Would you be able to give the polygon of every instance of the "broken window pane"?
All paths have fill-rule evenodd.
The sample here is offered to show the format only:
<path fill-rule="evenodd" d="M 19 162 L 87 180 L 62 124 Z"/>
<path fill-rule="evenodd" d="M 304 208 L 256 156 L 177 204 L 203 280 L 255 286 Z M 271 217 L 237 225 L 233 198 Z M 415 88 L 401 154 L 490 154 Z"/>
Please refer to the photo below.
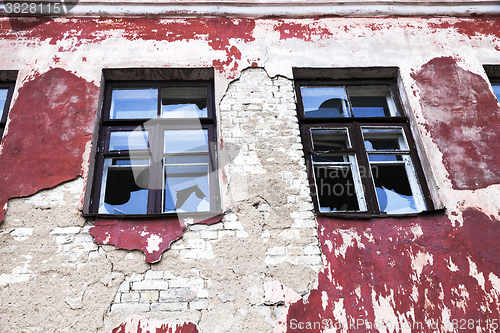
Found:
<path fill-rule="evenodd" d="M 115 131 L 110 133 L 109 151 L 127 150 L 131 150 L 148 149 L 148 131 Z"/>
<path fill-rule="evenodd" d="M 157 117 L 158 101 L 158 89 L 154 88 L 143 88 L 139 89 L 114 89 L 112 92 L 112 98 L 110 112 L 110 119 L 140 119 L 153 118 Z"/>
<path fill-rule="evenodd" d="M 99 209 L 99 213 L 110 214 L 143 214 L 147 213 L 149 173 L 149 159 L 138 160 L 120 159 L 105 159 L 105 173 L 103 174 L 104 196 L 101 200 L 101 204 Z"/>
<path fill-rule="evenodd" d="M 344 87 L 301 87 L 302 100 L 304 108 L 305 117 L 317 118 L 328 117 L 348 117 L 347 106 L 347 95 Z"/>
<path fill-rule="evenodd" d="M 404 164 L 377 164 L 371 166 L 373 178 L 375 185 L 378 202 L 380 211 L 390 214 L 396 214 L 413 213 L 418 211 L 414 196 L 410 184 L 407 172 Z"/>
<path fill-rule="evenodd" d="M 164 212 L 201 212 L 210 210 L 208 163 L 201 163 L 197 165 L 199 163 L 193 163 L 194 165 L 187 163 L 183 165 L 171 166 L 167 163 L 165 167 Z"/>
<path fill-rule="evenodd" d="M 170 87 L 166 88 L 162 88 L 161 92 L 162 96 L 161 116 L 164 118 L 194 118 L 207 117 L 207 91 L 206 87 Z"/>
<path fill-rule="evenodd" d="M 385 128 L 381 129 L 369 128 L 363 127 L 362 130 L 366 151 L 379 151 L 402 150 L 408 150 L 408 146 L 405 139 L 402 128 Z"/>
<path fill-rule="evenodd" d="M 314 165 L 314 171 L 316 183 L 316 190 L 319 202 L 320 210 L 322 212 L 352 211 L 356 211 L 360 210 L 356 193 L 351 167 L 350 165 L 337 166 L 329 165 Z"/>
<path fill-rule="evenodd" d="M 368 85 L 364 86 L 349 86 L 347 89 L 351 103 L 352 112 L 354 117 L 386 117 L 397 116 L 397 112 L 392 104 L 390 87 L 385 85 Z"/>
<path fill-rule="evenodd" d="M 341 129 L 312 129 L 311 131 L 313 146 L 314 151 L 326 151 L 345 150 L 351 148 L 350 145 L 347 133 L 347 129 L 343 128 Z"/>
<path fill-rule="evenodd" d="M 164 130 L 164 153 L 185 153 L 208 152 L 208 130 L 203 129 L 195 130 Z"/>

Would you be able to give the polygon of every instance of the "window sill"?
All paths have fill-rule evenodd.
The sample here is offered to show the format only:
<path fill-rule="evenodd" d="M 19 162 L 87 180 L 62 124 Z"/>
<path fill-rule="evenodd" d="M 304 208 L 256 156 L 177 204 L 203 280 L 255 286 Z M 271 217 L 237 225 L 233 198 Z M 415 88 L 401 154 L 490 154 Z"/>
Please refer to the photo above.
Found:
<path fill-rule="evenodd" d="M 321 217 L 326 217 L 339 218 L 349 220 L 354 220 L 352 219 L 361 220 L 381 219 L 386 218 L 401 218 L 418 217 L 423 215 L 427 215 L 438 214 L 445 212 L 446 208 L 444 206 L 443 208 L 424 211 L 417 213 L 393 214 L 374 214 L 366 212 L 347 213 L 339 212 L 328 212 L 330 213 L 320 212 L 321 213 L 316 212 L 316 216 Z"/>
<path fill-rule="evenodd" d="M 82 213 L 82 217 L 93 217 L 101 219 L 129 220 L 140 220 L 154 219 L 156 220 L 164 218 L 167 219 L 175 218 L 184 219 L 192 218 L 197 220 L 201 220 L 206 219 L 223 214 L 223 211 L 210 211 L 206 212 L 186 212 L 172 213 L 150 214 L 120 214 L 122 215 L 114 214 L 86 213 Z"/>

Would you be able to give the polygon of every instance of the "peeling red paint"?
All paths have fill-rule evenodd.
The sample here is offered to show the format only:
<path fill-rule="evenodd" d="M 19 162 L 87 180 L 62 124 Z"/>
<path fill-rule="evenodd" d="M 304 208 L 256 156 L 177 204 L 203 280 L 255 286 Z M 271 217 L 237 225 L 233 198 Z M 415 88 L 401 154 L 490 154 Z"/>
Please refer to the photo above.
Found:
<path fill-rule="evenodd" d="M 374 324 L 378 319 L 374 310 L 384 297 L 390 299 L 390 306 L 398 321 L 407 320 L 413 328 L 412 332 L 436 332 L 430 321 L 443 323 L 442 310 L 448 309 L 450 316 L 449 320 L 473 320 L 485 328 L 486 320 L 498 319 L 500 314 L 499 286 L 494 287 L 490 279 L 490 273 L 500 278 L 500 262 L 498 258 L 500 247 L 498 240 L 500 233 L 500 221 L 470 207 L 462 212 L 464 227 L 454 227 L 446 216 L 439 215 L 418 217 L 411 220 L 392 218 L 370 222 L 348 222 L 327 218 L 318 218 L 320 241 L 324 258 L 324 272 L 319 273 L 319 287 L 311 292 L 306 303 L 302 300 L 290 306 L 287 320 L 288 332 L 299 332 L 290 322 L 320 322 L 331 319 L 333 325 L 341 326 L 333 314 L 340 303 L 348 323 L 359 320 Z M 364 326 L 347 326 L 347 332 L 379 332 Z M 471 269 L 471 262 L 477 266 L 477 274 Z M 483 287 L 479 282 L 480 273 L 484 279 Z M 384 315 L 391 316 L 391 311 L 385 310 Z M 317 328 L 307 332 L 323 332 Z M 417 323 L 424 323 L 420 329 L 416 328 Z M 461 290 L 467 291 L 462 295 Z"/>
<path fill-rule="evenodd" d="M 484 78 L 460 67 L 452 57 L 443 57 L 433 59 L 427 63 L 417 72 L 412 75 L 420 90 L 420 103 L 428 124 L 427 128 L 438 147 L 443 154 L 443 162 L 448 171 L 454 189 L 474 189 L 483 188 L 500 182 L 500 110 L 495 97 Z"/>
<path fill-rule="evenodd" d="M 2 151 L 0 155 L 0 165 L 5 166 L 0 169 L 0 221 L 4 220 L 5 205 L 10 198 L 26 196 L 36 193 L 40 190 L 53 187 L 61 183 L 83 175 L 82 164 L 86 143 L 91 140 L 93 131 L 97 100 L 99 92 L 96 86 L 73 74 L 57 67 L 43 74 L 37 74 L 27 82 L 19 89 L 17 98 L 9 113 L 10 122 L 8 126 L 7 132 L 2 141 Z"/>
<path fill-rule="evenodd" d="M 168 250 L 172 242 L 182 237 L 183 232 L 186 227 L 184 220 L 178 217 L 161 217 L 163 218 L 141 220 L 137 219 L 126 220 L 97 218 L 94 225 L 89 231 L 94 237 L 96 243 L 101 244 L 111 244 L 121 249 L 134 250 L 141 250 L 146 256 L 145 260 L 149 263 L 153 263 L 159 261 L 164 251 Z M 193 223 L 202 224 L 211 224 L 219 222 L 222 218 L 222 214 L 214 217 L 201 219 L 194 219 Z"/>
<path fill-rule="evenodd" d="M 280 20 L 274 27 L 274 30 L 279 32 L 281 40 L 293 38 L 300 39 L 307 41 L 313 41 L 313 36 L 320 37 L 330 36 L 331 32 L 326 28 L 317 26 L 316 24 L 305 24 L 292 21 L 284 21 Z"/>
<path fill-rule="evenodd" d="M 190 322 L 186 322 L 182 324 L 174 324 L 166 323 L 146 317 L 139 317 L 135 315 L 131 315 L 126 320 L 112 330 L 112 333 L 181 333 L 199 333 L 196 324 Z"/>
<path fill-rule="evenodd" d="M 0 36 L 5 39 L 20 40 L 24 39 L 48 41 L 52 46 L 64 40 L 69 46 L 60 47 L 58 52 L 71 51 L 85 43 L 98 43 L 114 36 L 116 30 L 120 30 L 120 37 L 130 40 L 143 40 L 166 41 L 171 42 L 185 40 L 205 40 L 215 50 L 223 50 L 226 54 L 225 59 L 215 59 L 212 65 L 221 72 L 228 70 L 234 74 L 238 68 L 237 61 L 241 59 L 241 52 L 235 45 L 231 45 L 231 40 L 249 42 L 254 40 L 253 31 L 256 21 L 252 19 L 203 18 L 168 20 L 157 18 L 142 18 L 104 19 L 84 18 L 53 21 L 42 18 L 18 19 L 11 18 L 11 23 L 7 20 L 0 20 Z M 11 25 L 15 25 L 15 33 L 13 29 Z M 25 30 L 24 26 L 31 27 Z"/>

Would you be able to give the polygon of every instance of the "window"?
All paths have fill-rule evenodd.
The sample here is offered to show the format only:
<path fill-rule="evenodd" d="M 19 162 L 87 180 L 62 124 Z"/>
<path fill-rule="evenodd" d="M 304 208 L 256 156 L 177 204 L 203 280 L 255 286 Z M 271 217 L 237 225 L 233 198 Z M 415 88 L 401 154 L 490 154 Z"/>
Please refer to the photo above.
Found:
<path fill-rule="evenodd" d="M 213 89 L 212 81 L 166 81 L 118 82 L 109 82 L 106 86 L 98 147 L 96 158 L 93 192 L 91 196 L 90 212 L 95 214 L 132 215 L 205 212 L 218 210 L 215 144 L 216 140 Z"/>
<path fill-rule="evenodd" d="M 298 101 L 298 112 L 312 196 L 316 211 L 320 213 L 351 214 L 356 212 L 365 215 L 408 214 L 421 212 L 433 208 L 432 203 L 414 145 L 409 125 L 398 100 L 396 84 L 390 80 L 362 81 L 318 81 L 296 80 L 296 90 Z"/>
<path fill-rule="evenodd" d="M 9 107 L 10 107 L 10 103 L 14 87 L 14 83 L 0 83 L 0 138 L 0 142 L 3 135 L 3 133 L 6 125 Z"/>

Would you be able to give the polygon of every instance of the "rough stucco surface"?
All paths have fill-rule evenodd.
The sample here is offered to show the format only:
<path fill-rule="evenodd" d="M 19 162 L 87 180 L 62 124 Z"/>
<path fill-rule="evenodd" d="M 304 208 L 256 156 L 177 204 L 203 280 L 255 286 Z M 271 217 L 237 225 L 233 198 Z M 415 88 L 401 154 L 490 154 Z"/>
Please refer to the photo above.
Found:
<path fill-rule="evenodd" d="M 353 320 L 361 325 L 344 331 L 395 331 L 390 329 L 366 329 L 365 324 L 403 325 L 414 322 L 425 326 L 404 331 L 423 332 L 450 331 L 451 320 L 473 320 L 484 328 L 487 320 L 498 319 L 500 287 L 497 238 L 500 208 L 495 117 L 499 110 L 481 65 L 499 64 L 500 26 L 499 18 L 334 18 L 312 19 L 118 19 L 70 18 L 16 20 L 1 19 L 0 31 L 0 70 L 20 70 L 0 157 L 1 172 L 0 197 L 4 202 L 13 197 L 30 196 L 9 200 L 4 222 L 0 227 L 0 326 L 4 332 L 34 331 L 53 332 L 138 332 L 150 329 L 213 332 L 300 332 L 293 325 L 327 319 L 333 325 Z M 111 245 L 97 245 L 89 231 L 95 221 L 81 217 L 79 209 L 86 174 L 102 69 L 137 67 L 214 67 L 220 146 L 232 159 L 220 169 L 224 217 L 212 225 L 189 224 L 158 263 L 147 264 L 143 252 L 119 249 Z M 411 115 L 430 176 L 435 176 L 436 196 L 448 209 L 443 213 L 406 219 L 378 219 L 371 221 L 316 220 L 312 210 L 296 116 L 291 67 L 358 67 L 399 66 L 402 85 L 406 90 Z M 4 168 L 17 163 L 17 168 Z"/>

